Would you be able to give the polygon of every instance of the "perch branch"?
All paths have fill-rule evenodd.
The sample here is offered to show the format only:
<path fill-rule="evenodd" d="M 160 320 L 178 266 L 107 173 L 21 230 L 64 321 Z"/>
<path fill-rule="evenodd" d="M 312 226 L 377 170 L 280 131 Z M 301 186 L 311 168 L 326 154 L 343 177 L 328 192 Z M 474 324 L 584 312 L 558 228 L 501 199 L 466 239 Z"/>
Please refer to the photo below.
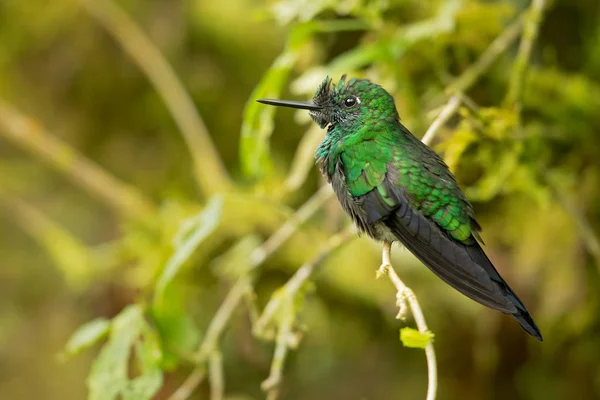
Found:
<path fill-rule="evenodd" d="M 192 100 L 185 88 L 165 58 L 137 24 L 115 3 L 109 0 L 81 0 L 84 7 L 120 44 L 123 48 L 147 76 L 164 101 L 180 130 L 186 143 L 193 161 L 196 180 L 203 193 L 208 194 L 221 191 L 231 186 L 230 178 L 211 139 L 207 129 Z"/>
<path fill-rule="evenodd" d="M 416 296 L 412 290 L 407 286 L 403 282 L 396 273 L 391 263 L 391 242 L 386 241 L 383 246 L 382 259 L 382 264 L 377 274 L 387 275 L 397 290 L 397 304 L 399 308 L 398 318 L 404 319 L 407 311 L 407 302 L 415 321 L 418 329 L 420 333 L 426 335 L 429 331 L 423 313 Z M 435 351 L 431 340 L 425 347 L 428 371 L 428 387 L 426 400 L 433 400 L 436 398 L 437 386 L 437 368 Z"/>

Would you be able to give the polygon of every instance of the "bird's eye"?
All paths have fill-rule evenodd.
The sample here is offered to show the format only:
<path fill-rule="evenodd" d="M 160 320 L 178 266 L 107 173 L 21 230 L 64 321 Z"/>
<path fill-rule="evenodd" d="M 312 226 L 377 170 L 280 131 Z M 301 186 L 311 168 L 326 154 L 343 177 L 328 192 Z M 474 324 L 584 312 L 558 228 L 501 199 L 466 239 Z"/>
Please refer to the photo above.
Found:
<path fill-rule="evenodd" d="M 356 103 L 356 99 L 353 97 L 349 97 L 344 100 L 344 103 L 346 107 L 351 107 L 355 105 Z"/>

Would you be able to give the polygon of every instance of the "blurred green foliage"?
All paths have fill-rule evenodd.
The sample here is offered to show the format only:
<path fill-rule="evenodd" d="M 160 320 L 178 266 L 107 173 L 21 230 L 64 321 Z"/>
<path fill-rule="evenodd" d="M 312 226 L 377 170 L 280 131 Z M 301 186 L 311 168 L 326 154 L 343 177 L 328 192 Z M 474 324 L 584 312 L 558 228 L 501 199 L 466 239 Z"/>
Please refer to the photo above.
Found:
<path fill-rule="evenodd" d="M 405 327 L 395 321 L 395 294 L 387 282 L 373 279 L 381 257 L 379 245 L 361 237 L 337 247 L 335 235 L 347 222 L 335 200 L 321 196 L 316 214 L 305 222 L 290 224 L 289 239 L 281 243 L 268 239 L 293 216 L 321 183 L 312 165 L 312 151 L 322 137 L 305 112 L 277 111 L 254 102 L 258 97 L 310 97 L 323 76 L 349 75 L 372 79 L 393 93 L 403 122 L 420 138 L 451 95 L 459 93 L 463 100 L 457 115 L 439 131 L 433 147 L 442 154 L 475 205 L 490 258 L 525 302 L 545 335 L 543 345 L 529 338 L 511 318 L 479 306 L 447 287 L 405 251 L 394 253 L 395 268 L 418 297 L 436 341 L 441 399 L 592 399 L 600 397 L 600 243 L 600 113 L 600 2 L 552 0 L 536 15 L 529 1 L 304 0 L 140 1 L 0 0 L 0 253 L 0 394 L 10 399 L 167 399 L 194 370 L 192 377 L 208 376 L 188 398 L 218 397 L 223 377 L 225 399 L 264 398 L 260 388 L 282 348 L 295 347 L 284 353 L 281 399 L 424 398 L 427 378 L 423 352 L 405 347 L 423 347 L 428 339 Z M 332 249 L 309 280 L 294 288 L 291 275 L 316 257 L 325 244 Z M 218 185 L 205 184 L 220 170 L 210 156 L 210 141 L 198 146 L 193 137 L 207 138 L 200 115 L 227 171 Z M 165 74 L 172 72 L 186 91 L 173 94 Z M 532 39 L 532 50 L 525 58 L 519 44 L 522 37 Z M 148 73 L 164 60 L 173 70 Z M 176 107 L 191 100 L 199 112 Z M 131 36 L 131 28 L 140 30 L 147 43 Z"/>

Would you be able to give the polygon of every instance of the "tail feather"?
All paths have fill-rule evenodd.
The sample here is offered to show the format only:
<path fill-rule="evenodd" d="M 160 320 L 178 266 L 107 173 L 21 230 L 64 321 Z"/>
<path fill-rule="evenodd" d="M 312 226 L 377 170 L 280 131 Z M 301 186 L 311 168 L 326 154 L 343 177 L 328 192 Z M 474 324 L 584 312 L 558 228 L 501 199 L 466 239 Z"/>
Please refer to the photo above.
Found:
<path fill-rule="evenodd" d="M 433 222 L 429 220 L 417 211 L 408 206 L 403 208 L 403 212 L 391 216 L 384 221 L 398 239 L 433 272 L 450 285 L 468 297 L 486 306 L 514 316 L 525 330 L 536 339 L 542 341 L 542 336 L 538 328 L 522 302 L 499 274 L 474 238 L 471 244 L 462 243 L 452 239 Z"/>
<path fill-rule="evenodd" d="M 485 269 L 491 279 L 500 289 L 507 300 L 515 306 L 515 312 L 508 313 L 514 316 L 525 331 L 540 341 L 544 341 L 539 329 L 524 305 L 517 295 L 500 275 L 479 244 L 476 242 L 473 244 L 464 246 L 473 261 Z"/>

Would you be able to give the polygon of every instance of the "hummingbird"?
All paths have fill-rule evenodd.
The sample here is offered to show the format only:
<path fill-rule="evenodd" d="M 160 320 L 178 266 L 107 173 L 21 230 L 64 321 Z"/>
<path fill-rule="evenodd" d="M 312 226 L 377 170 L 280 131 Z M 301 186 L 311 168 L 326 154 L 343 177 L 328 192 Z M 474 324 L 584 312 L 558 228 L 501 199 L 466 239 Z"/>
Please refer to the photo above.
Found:
<path fill-rule="evenodd" d="M 338 84 L 332 84 L 332 79 L 327 76 L 317 89 L 311 102 L 264 99 L 256 100 L 263 104 L 309 110 L 311 118 L 323 129 L 328 128 L 325 137 L 316 150 L 315 157 L 320 170 L 332 187 L 342 207 L 361 232 L 376 240 L 387 243 L 400 242 L 438 277 L 466 296 L 487 307 L 512 315 L 529 334 L 539 340 L 543 340 L 540 331 L 523 303 L 500 275 L 481 247 L 480 226 L 476 221 L 473 208 L 442 158 L 413 135 L 400 121 L 393 97 L 382 87 L 367 80 L 354 78 L 347 80 L 344 74 Z"/>

